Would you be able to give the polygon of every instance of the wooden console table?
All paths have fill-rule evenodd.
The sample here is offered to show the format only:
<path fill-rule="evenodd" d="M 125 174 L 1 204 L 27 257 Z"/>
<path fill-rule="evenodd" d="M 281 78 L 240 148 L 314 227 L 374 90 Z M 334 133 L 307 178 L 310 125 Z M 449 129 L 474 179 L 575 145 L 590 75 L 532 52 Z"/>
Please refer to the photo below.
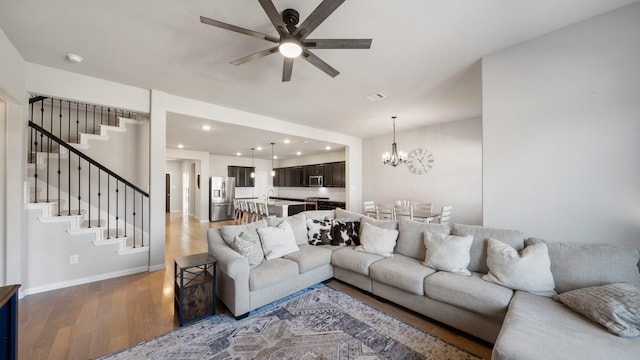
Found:
<path fill-rule="evenodd" d="M 18 327 L 18 298 L 17 300 L 18 290 L 21 285 L 11 285 L 9 286 L 0 287 L 0 358 L 4 359 L 13 360 L 17 359 Z"/>

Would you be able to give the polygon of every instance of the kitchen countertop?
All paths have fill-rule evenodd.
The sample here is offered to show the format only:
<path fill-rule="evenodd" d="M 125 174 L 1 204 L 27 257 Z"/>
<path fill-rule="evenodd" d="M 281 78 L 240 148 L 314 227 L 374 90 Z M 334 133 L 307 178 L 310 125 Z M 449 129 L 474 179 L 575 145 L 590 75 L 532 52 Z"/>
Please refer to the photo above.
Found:
<path fill-rule="evenodd" d="M 306 202 L 302 201 L 282 200 L 278 200 L 274 201 L 272 200 L 267 202 L 267 205 L 272 206 L 286 206 L 299 205 L 303 205 L 307 204 Z"/>

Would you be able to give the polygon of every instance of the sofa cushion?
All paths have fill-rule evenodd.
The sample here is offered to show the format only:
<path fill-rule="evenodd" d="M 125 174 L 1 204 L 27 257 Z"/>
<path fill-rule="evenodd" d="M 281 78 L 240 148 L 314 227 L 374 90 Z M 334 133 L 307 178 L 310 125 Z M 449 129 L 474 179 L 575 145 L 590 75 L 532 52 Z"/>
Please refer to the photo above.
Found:
<path fill-rule="evenodd" d="M 426 250 L 425 260 L 422 265 L 438 270 L 446 271 L 462 275 L 470 276 L 470 272 L 467 268 L 470 260 L 470 250 L 473 239 L 472 235 L 463 236 L 447 235 L 435 233 L 425 232 L 424 239 Z"/>
<path fill-rule="evenodd" d="M 399 234 L 396 247 L 396 253 L 423 261 L 425 257 L 426 248 L 424 244 L 423 233 L 426 231 L 433 233 L 450 234 L 450 228 L 446 225 L 407 220 L 398 223 Z"/>
<path fill-rule="evenodd" d="M 259 228 L 258 231 L 265 255 L 266 260 L 271 260 L 300 250 L 298 246 L 297 246 L 294 233 L 288 222 L 283 222 L 276 227 L 269 227 Z"/>
<path fill-rule="evenodd" d="M 220 233 L 226 244 L 232 247 L 235 236 L 239 234 L 244 232 L 248 238 L 259 243 L 260 239 L 257 230 L 259 228 L 268 226 L 267 220 L 261 220 L 259 221 L 242 225 L 230 225 L 224 226 L 220 229 Z"/>
<path fill-rule="evenodd" d="M 526 243 L 531 244 L 544 241 L 548 248 L 551 264 L 551 270 L 553 274 L 556 286 L 555 290 L 559 293 L 581 288 L 617 282 L 624 282 L 640 286 L 640 274 L 637 266 L 640 255 L 637 249 L 620 248 L 606 245 L 571 243 L 562 243 L 530 238 Z"/>
<path fill-rule="evenodd" d="M 262 257 L 264 257 L 264 253 L 261 244 L 259 235 L 257 231 L 258 228 L 267 227 L 268 225 L 266 220 L 262 220 L 260 221 L 244 225 L 233 225 L 223 226 L 220 230 L 220 234 L 222 238 L 229 247 L 233 248 L 233 244 L 235 237 L 243 233 L 246 240 L 250 241 L 255 244 L 257 244 L 257 249 Z"/>
<path fill-rule="evenodd" d="M 368 276 L 369 274 L 369 268 L 372 263 L 386 258 L 382 256 L 358 251 L 351 247 L 343 247 L 343 248 L 333 251 L 331 259 L 331 263 L 335 266 L 360 274 Z"/>
<path fill-rule="evenodd" d="M 335 211 L 335 219 L 339 219 L 351 221 L 360 221 L 360 220 L 363 216 L 362 214 L 339 208 L 337 208 L 333 211 Z"/>
<path fill-rule="evenodd" d="M 257 244 L 252 241 L 248 238 L 244 232 L 235 236 L 233 244 L 233 249 L 243 256 L 247 261 L 251 268 L 258 266 L 264 259 L 263 252 L 259 243 Z"/>
<path fill-rule="evenodd" d="M 332 250 L 322 247 L 307 245 L 299 245 L 299 251 L 284 256 L 285 259 L 292 260 L 298 264 L 299 272 L 301 274 L 325 265 L 330 264 L 331 260 Z"/>
<path fill-rule="evenodd" d="M 398 228 L 398 224 L 396 221 L 384 220 L 377 220 L 367 216 L 362 216 L 360 220 L 360 239 L 362 239 L 362 235 L 363 225 L 365 223 L 376 226 L 376 227 L 386 229 L 393 230 L 397 230 Z"/>
<path fill-rule="evenodd" d="M 283 221 L 288 222 L 292 229 L 295 235 L 297 245 L 307 244 L 308 242 L 307 228 L 306 217 L 304 213 L 299 213 L 294 215 L 283 218 L 279 218 L 271 216 L 266 218 L 268 225 L 274 227 L 280 225 Z"/>
<path fill-rule="evenodd" d="M 307 219 L 322 220 L 326 219 L 327 218 L 331 219 L 335 217 L 335 210 L 312 210 L 308 211 L 305 211 L 304 213 Z"/>
<path fill-rule="evenodd" d="M 299 268 L 297 262 L 282 258 L 278 258 L 269 261 L 265 261 L 255 268 L 250 270 L 249 277 L 249 290 L 254 291 L 268 288 L 274 285 L 289 281 L 296 281 L 299 274 Z"/>
<path fill-rule="evenodd" d="M 363 223 L 360 240 L 361 245 L 357 246 L 355 250 L 375 254 L 387 257 L 391 257 L 395 254 L 393 253 L 396 243 L 398 234 L 397 230 L 386 229 L 375 226 L 368 223 Z"/>
<path fill-rule="evenodd" d="M 480 273 L 471 273 L 471 276 L 458 275 L 453 273 L 440 271 L 426 277 L 424 281 L 424 286 L 425 294 L 430 298 L 479 314 L 501 321 L 504 317 L 514 291 L 505 287 L 482 280 Z"/>
<path fill-rule="evenodd" d="M 640 336 L 640 288 L 630 284 L 624 283 L 613 283 L 604 285 L 573 290 L 556 296 L 553 298 L 563 303 L 573 310 L 602 325 L 610 332 L 621 337 L 635 337 Z"/>
<path fill-rule="evenodd" d="M 516 290 L 520 290 L 538 293 L 542 295 L 555 295 L 555 285 L 553 276 L 551 272 L 551 266 L 547 247 L 544 243 L 533 244 L 526 247 L 520 254 L 511 246 L 495 239 L 488 239 L 487 264 L 490 272 L 482 277 L 483 280 L 488 281 Z"/>
<path fill-rule="evenodd" d="M 575 312 L 551 298 L 520 291 L 517 291 L 514 295 L 497 340 L 494 346 L 492 359 L 499 360 L 509 360 L 513 359 L 524 360 L 557 359 L 561 360 L 588 359 L 636 359 L 640 353 L 640 338 L 622 338 L 609 333 L 600 325 Z"/>
<path fill-rule="evenodd" d="M 515 230 L 499 229 L 472 225 L 452 224 L 451 234 L 460 236 L 471 235 L 475 237 L 471 248 L 469 270 L 477 272 L 485 273 L 489 270 L 486 263 L 486 240 L 490 238 L 497 239 L 513 247 L 518 251 L 523 250 L 524 239 L 524 235 L 521 231 Z"/>
<path fill-rule="evenodd" d="M 424 295 L 424 278 L 429 275 L 433 274 L 436 270 L 423 266 L 419 260 L 399 254 L 396 254 L 394 257 L 375 262 L 369 268 L 370 275 L 371 279 L 403 290 L 418 295 Z"/>
<path fill-rule="evenodd" d="M 330 219 L 317 220 L 313 219 L 307 219 L 307 228 L 308 244 L 313 245 L 328 245 L 332 243 L 332 236 L 331 232 L 332 226 L 332 220 Z"/>

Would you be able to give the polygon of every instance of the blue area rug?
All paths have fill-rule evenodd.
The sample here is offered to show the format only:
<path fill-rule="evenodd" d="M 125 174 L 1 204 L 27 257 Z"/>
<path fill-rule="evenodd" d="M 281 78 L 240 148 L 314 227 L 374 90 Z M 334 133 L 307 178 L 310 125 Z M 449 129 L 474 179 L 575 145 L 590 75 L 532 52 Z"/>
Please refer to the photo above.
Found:
<path fill-rule="evenodd" d="M 477 357 L 426 333 L 391 317 L 349 296 L 320 284 L 311 287 L 256 310 L 248 317 L 238 321 L 228 314 L 217 315 L 142 343 L 117 353 L 101 358 L 110 360 L 125 359 L 331 359 L 478 359 Z"/>

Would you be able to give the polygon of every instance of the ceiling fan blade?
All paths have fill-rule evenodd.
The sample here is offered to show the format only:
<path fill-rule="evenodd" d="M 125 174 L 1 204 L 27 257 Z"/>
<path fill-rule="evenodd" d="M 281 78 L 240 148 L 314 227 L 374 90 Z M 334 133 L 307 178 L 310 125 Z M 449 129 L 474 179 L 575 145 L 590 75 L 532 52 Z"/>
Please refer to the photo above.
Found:
<path fill-rule="evenodd" d="M 294 60 L 293 58 L 288 58 L 284 57 L 283 73 L 282 82 L 287 82 L 291 80 L 292 71 Z"/>
<path fill-rule="evenodd" d="M 266 34 L 243 28 L 215 20 L 206 17 L 200 16 L 200 20 L 202 23 L 225 29 L 243 34 L 276 43 L 278 43 L 280 39 Z"/>
<path fill-rule="evenodd" d="M 278 47 L 276 46 L 277 47 L 270 48 L 244 57 L 233 61 L 229 63 L 235 65 L 240 65 L 250 61 L 258 59 L 269 55 L 278 52 Z"/>
<path fill-rule="evenodd" d="M 259 0 L 259 2 L 272 23 L 280 35 L 287 34 L 286 25 L 283 20 L 282 17 L 275 7 L 271 0 Z"/>
<path fill-rule="evenodd" d="M 313 31 L 334 11 L 346 0 L 324 0 L 303 22 L 294 33 L 293 36 L 302 41 Z"/>
<path fill-rule="evenodd" d="M 371 47 L 372 39 L 308 39 L 304 41 L 303 45 L 308 48 L 319 49 L 368 49 Z"/>
<path fill-rule="evenodd" d="M 303 51 L 302 58 L 318 68 L 327 74 L 332 77 L 336 77 L 339 73 L 336 69 L 332 67 L 321 59 L 309 51 L 305 49 Z"/>

